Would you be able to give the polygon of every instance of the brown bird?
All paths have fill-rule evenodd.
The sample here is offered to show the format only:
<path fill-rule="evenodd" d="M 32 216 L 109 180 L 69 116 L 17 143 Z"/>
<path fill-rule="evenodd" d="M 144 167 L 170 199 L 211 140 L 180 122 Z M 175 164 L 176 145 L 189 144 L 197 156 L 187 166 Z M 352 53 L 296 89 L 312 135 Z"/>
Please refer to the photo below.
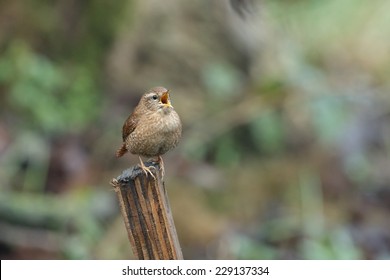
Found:
<path fill-rule="evenodd" d="M 154 178 L 153 174 L 148 167 L 145 166 L 140 156 L 149 157 L 157 157 L 164 177 L 164 164 L 161 156 L 176 146 L 181 138 L 182 125 L 179 117 L 171 104 L 170 100 L 169 91 L 163 87 L 154 87 L 145 93 L 141 98 L 133 113 L 128 117 L 123 126 L 122 134 L 123 142 L 122 147 L 116 151 L 116 156 L 121 157 L 128 151 L 139 156 L 140 165 L 145 174 L 149 173 Z"/>

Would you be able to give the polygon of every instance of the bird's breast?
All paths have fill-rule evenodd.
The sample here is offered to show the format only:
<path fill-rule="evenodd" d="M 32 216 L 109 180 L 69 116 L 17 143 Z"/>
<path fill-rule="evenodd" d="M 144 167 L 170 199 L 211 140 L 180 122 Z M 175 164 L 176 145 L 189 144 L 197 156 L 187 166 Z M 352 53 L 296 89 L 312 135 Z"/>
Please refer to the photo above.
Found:
<path fill-rule="evenodd" d="M 168 132 L 174 131 L 178 129 L 180 127 L 181 129 L 181 123 L 179 117 L 176 112 L 172 110 L 173 111 L 171 111 L 167 113 L 163 111 L 159 120 L 158 125 L 163 131 Z"/>
<path fill-rule="evenodd" d="M 154 156 L 163 154 L 177 145 L 181 136 L 181 122 L 179 117 L 175 111 L 171 110 L 167 112 L 163 110 L 159 110 L 151 114 L 144 115 L 142 119 L 140 119 L 136 128 L 129 136 L 127 143 L 130 152 L 147 156 Z"/>

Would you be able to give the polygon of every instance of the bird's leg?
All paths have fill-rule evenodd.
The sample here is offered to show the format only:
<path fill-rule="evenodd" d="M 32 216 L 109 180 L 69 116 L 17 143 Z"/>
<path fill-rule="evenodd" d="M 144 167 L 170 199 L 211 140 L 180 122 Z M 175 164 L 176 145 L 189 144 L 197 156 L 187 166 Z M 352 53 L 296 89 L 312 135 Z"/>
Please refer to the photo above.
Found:
<path fill-rule="evenodd" d="M 143 162 L 140 156 L 139 155 L 140 165 L 141 169 L 142 169 L 146 176 L 148 176 L 148 172 L 154 179 L 156 179 L 154 175 L 151 171 L 150 168 L 146 167 Z"/>
<path fill-rule="evenodd" d="M 162 177 L 164 177 L 165 173 L 164 162 L 161 156 L 159 154 L 158 159 L 157 163 L 158 162 L 159 163 L 161 172 L 162 172 Z"/>

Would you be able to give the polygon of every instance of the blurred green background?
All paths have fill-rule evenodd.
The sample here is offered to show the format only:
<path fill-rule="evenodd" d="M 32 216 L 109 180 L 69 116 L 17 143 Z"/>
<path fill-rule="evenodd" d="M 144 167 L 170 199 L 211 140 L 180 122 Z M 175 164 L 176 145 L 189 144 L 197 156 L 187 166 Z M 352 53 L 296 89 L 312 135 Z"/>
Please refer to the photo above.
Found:
<path fill-rule="evenodd" d="M 172 101 L 184 124 L 184 135 L 179 147 L 165 155 L 166 184 L 183 253 L 186 259 L 390 259 L 390 2 L 386 0 L 362 1 L 357 0 L 191 1 L 167 0 L 67 1 L 0 1 L 0 258 L 5 259 L 122 259 L 133 258 L 115 193 L 108 182 L 139 160 L 131 154 L 116 160 L 114 153 L 121 144 L 121 126 L 145 90 L 160 85 L 170 88 Z"/>

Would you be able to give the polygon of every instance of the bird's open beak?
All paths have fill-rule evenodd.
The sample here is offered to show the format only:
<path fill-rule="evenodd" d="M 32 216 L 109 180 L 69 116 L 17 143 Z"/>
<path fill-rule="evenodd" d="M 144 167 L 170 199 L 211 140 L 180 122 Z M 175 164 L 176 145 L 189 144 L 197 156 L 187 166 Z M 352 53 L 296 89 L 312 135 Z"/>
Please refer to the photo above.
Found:
<path fill-rule="evenodd" d="M 161 97 L 161 103 L 165 105 L 166 106 L 171 107 L 171 104 L 169 98 L 169 90 L 165 92 L 164 92 Z"/>

